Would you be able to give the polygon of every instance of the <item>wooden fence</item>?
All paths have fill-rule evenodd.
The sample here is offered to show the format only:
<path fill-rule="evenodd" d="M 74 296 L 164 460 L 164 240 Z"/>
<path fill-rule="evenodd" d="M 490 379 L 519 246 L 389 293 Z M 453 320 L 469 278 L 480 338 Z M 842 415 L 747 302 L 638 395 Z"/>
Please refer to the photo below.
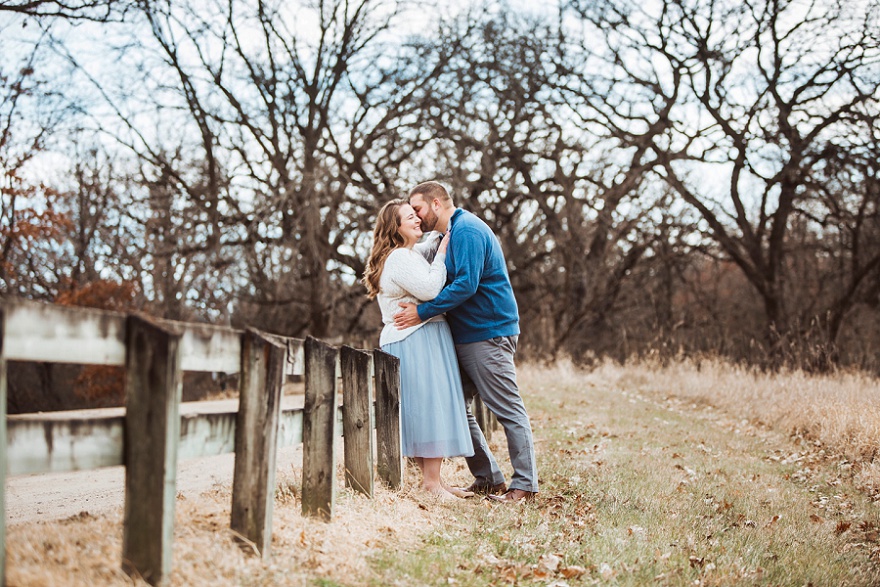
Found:
<path fill-rule="evenodd" d="M 122 567 L 155 585 L 170 574 L 177 460 L 235 452 L 230 527 L 267 557 L 271 543 L 276 447 L 303 444 L 302 513 L 330 519 L 334 508 L 336 459 L 334 438 L 342 431 L 346 485 L 372 497 L 374 473 L 393 489 L 402 484 L 399 412 L 399 367 L 397 359 L 378 350 L 369 352 L 345 346 L 337 348 L 310 337 L 302 341 L 261 332 L 153 319 L 146 316 L 58 306 L 21 300 L 0 301 L 0 434 L 0 470 L 10 475 L 90 469 L 125 464 L 125 494 Z M 10 360 L 125 366 L 125 409 L 66 413 L 6 416 L 6 362 Z M 181 404 L 183 371 L 240 373 L 239 402 L 226 410 L 201 411 L 197 402 Z M 304 375 L 305 395 L 303 408 L 282 408 L 282 386 L 286 375 Z M 5 518 L 0 521 L 0 578 L 5 586 Z M 5 476 L 0 487 L 0 510 L 5 511 Z M 340 377 L 345 402 L 340 406 L 338 384 Z M 375 464 L 373 429 L 376 433 Z"/>

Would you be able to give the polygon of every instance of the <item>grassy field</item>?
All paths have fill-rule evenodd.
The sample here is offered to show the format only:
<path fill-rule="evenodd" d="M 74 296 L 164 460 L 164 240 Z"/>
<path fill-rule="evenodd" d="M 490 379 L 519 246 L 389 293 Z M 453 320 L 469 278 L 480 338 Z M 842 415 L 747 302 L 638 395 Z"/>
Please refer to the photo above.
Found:
<path fill-rule="evenodd" d="M 195 500 L 178 501 L 172 585 L 411 586 L 465 586 L 692 585 L 864 586 L 880 584 L 880 507 L 877 503 L 873 448 L 877 443 L 877 382 L 853 374 L 815 379 L 801 374 L 760 375 L 713 362 L 670 365 L 603 366 L 587 374 L 566 365 L 520 368 L 520 382 L 535 429 L 542 489 L 536 504 L 521 506 L 493 506 L 479 499 L 440 504 L 410 488 L 400 492 L 381 490 L 372 501 L 341 490 L 333 523 L 323 523 L 300 516 L 297 470 L 279 473 L 272 560 L 266 563 L 234 546 L 228 531 L 229 486 L 219 486 Z M 121 515 L 83 515 L 61 522 L 14 526 L 7 531 L 9 585 L 124 585 L 132 582 L 120 572 Z M 451 479 L 468 484 L 469 476 L 459 461 L 444 466 Z M 503 434 L 497 431 L 492 441 L 500 461 L 507 463 Z"/>

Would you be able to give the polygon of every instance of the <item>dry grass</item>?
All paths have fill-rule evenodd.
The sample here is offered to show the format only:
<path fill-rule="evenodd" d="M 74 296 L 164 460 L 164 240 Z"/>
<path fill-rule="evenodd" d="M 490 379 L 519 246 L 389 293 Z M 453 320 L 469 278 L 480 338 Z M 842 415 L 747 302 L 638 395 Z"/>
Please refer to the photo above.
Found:
<path fill-rule="evenodd" d="M 408 586 L 517 587 L 643 586 L 829 585 L 859 587 L 880 584 L 880 512 L 871 498 L 858 490 L 868 479 L 871 437 L 876 429 L 876 413 L 864 407 L 876 402 L 876 384 L 853 374 L 819 379 L 798 374 L 760 375 L 706 360 L 700 364 L 601 366 L 587 374 L 562 361 L 552 366 L 520 368 L 520 382 L 535 430 L 542 490 L 534 506 L 496 508 L 476 499 L 442 505 L 412 490 L 413 473 L 405 491 L 392 492 L 379 487 L 373 501 L 340 489 L 332 523 L 301 516 L 296 469 L 280 471 L 274 515 L 273 556 L 267 562 L 239 548 L 228 530 L 230 494 L 228 484 L 177 503 L 173 570 L 166 585 L 365 587 Z M 48 585 L 143 585 L 120 572 L 121 513 L 103 516 L 83 514 L 62 522 L 17 525 L 8 529 L 8 583 L 13 586 Z M 471 481 L 460 459 L 444 467 L 451 481 Z M 504 469 L 509 474 L 503 435 L 497 433 L 491 442 Z"/>
<path fill-rule="evenodd" d="M 289 471 L 278 484 L 273 521 L 273 556 L 266 562 L 237 546 L 229 526 L 231 494 L 229 486 L 218 486 L 195 499 L 177 498 L 172 572 L 166 584 L 172 586 L 212 585 L 295 586 L 312 585 L 318 578 L 326 584 L 361 585 L 359 578 L 370 577 L 369 561 L 380 550 L 404 551 L 418 544 L 425 532 L 430 532 L 438 522 L 455 516 L 458 512 L 412 488 L 397 492 L 378 487 L 373 501 L 348 490 L 338 492 L 333 522 L 329 523 L 303 516 L 297 495 L 299 484 L 296 471 Z M 122 531 L 122 513 L 116 512 L 108 515 L 91 515 L 84 513 L 63 521 L 12 526 L 7 532 L 7 576 L 9 586 L 81 586 L 146 585 L 145 581 L 131 579 L 121 571 Z M 448 480 L 469 481 L 461 463 L 450 463 L 443 468 Z M 415 481 L 416 471 L 408 471 L 408 479 Z"/>
<path fill-rule="evenodd" d="M 607 363 L 598 368 L 592 375 L 622 389 L 641 392 L 670 401 L 684 402 L 690 406 L 714 406 L 733 416 L 746 419 L 755 424 L 770 427 L 809 443 L 813 449 L 831 458 L 841 458 L 847 461 L 841 465 L 851 468 L 859 483 L 871 493 L 880 493 L 880 465 L 877 461 L 880 435 L 880 382 L 862 373 L 843 372 L 831 375 L 819 376 L 797 371 L 765 373 L 728 363 L 718 359 L 684 361 L 665 365 L 647 362 L 623 366 Z"/>

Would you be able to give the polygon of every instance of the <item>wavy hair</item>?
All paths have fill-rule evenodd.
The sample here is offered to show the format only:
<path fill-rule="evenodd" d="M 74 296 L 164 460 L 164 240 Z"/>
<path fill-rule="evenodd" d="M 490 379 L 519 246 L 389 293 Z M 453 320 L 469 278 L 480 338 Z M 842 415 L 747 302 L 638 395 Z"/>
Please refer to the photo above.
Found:
<path fill-rule="evenodd" d="M 395 199 L 384 204 L 377 214 L 377 218 L 373 233 L 373 244 L 367 263 L 364 275 L 361 281 L 366 287 L 369 299 L 375 298 L 380 290 L 379 283 L 386 259 L 393 250 L 403 246 L 405 242 L 403 236 L 398 232 L 401 224 L 400 211 L 401 206 L 409 203 L 405 199 Z"/>

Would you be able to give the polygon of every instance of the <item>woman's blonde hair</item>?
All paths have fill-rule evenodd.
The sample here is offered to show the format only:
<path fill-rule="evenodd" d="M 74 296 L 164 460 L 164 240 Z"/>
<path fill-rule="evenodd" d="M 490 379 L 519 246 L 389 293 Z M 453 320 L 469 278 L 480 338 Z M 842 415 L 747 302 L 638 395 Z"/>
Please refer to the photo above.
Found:
<path fill-rule="evenodd" d="M 396 199 L 388 202 L 379 210 L 373 233 L 373 243 L 362 282 L 367 290 L 368 297 L 373 300 L 380 291 L 379 283 L 386 259 L 393 250 L 403 246 L 405 242 L 403 236 L 398 232 L 401 224 L 400 213 L 400 207 L 409 203 L 404 199 Z"/>

